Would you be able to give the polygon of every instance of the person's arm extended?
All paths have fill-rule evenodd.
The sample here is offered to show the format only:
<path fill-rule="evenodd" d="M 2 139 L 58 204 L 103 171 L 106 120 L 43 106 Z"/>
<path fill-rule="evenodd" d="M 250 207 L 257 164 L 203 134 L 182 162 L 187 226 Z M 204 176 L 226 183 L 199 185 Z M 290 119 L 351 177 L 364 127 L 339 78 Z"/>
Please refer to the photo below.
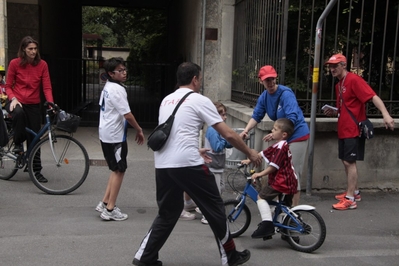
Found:
<path fill-rule="evenodd" d="M 261 158 L 259 158 L 257 151 L 250 149 L 238 134 L 224 123 L 225 122 L 220 122 L 218 123 L 213 125 L 213 128 L 223 136 L 229 143 L 242 152 L 247 155 L 247 156 L 255 166 L 257 166 L 261 164 Z"/>
<path fill-rule="evenodd" d="M 135 140 L 139 145 L 143 144 L 144 140 L 143 130 L 142 129 L 139 125 L 134 116 L 131 112 L 128 113 L 124 115 L 124 116 L 126 120 L 127 120 L 130 125 L 136 129 L 136 135 Z"/>
<path fill-rule="evenodd" d="M 382 100 L 376 94 L 372 99 L 373 104 L 379 109 L 382 114 L 386 129 L 390 128 L 388 129 L 394 130 L 394 121 L 393 119 L 388 112 Z"/>
<path fill-rule="evenodd" d="M 253 118 L 251 118 L 246 126 L 243 131 L 243 132 L 240 133 L 240 137 L 243 139 L 247 138 L 248 136 L 248 132 L 258 124 L 258 122 Z"/>
<path fill-rule="evenodd" d="M 266 169 L 258 173 L 254 173 L 251 178 L 254 179 L 264 176 L 268 175 L 277 171 L 277 170 L 274 166 L 270 166 L 270 164 Z"/>

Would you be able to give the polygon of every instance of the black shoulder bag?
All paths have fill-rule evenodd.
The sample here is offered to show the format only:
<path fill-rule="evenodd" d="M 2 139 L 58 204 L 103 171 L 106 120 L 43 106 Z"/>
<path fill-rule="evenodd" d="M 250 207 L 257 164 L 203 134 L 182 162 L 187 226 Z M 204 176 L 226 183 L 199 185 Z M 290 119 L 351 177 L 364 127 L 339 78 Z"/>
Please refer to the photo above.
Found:
<path fill-rule="evenodd" d="M 161 149 L 163 149 L 162 148 L 166 142 L 170 134 L 172 126 L 174 121 L 175 115 L 177 111 L 180 106 L 188 96 L 190 94 L 195 92 L 191 91 L 185 95 L 179 102 L 170 116 L 164 123 L 158 125 L 152 132 L 148 137 L 147 146 L 153 150 L 153 151 L 157 151 Z"/>
<path fill-rule="evenodd" d="M 366 139 L 370 139 L 373 138 L 374 134 L 373 124 L 371 122 L 367 117 L 366 120 L 359 122 L 356 120 L 353 114 L 347 107 L 343 99 L 342 90 L 343 82 L 345 81 L 345 77 L 344 79 L 339 90 L 340 94 L 340 99 L 343 105 L 346 109 L 349 114 L 355 123 L 359 128 L 359 137 Z"/>

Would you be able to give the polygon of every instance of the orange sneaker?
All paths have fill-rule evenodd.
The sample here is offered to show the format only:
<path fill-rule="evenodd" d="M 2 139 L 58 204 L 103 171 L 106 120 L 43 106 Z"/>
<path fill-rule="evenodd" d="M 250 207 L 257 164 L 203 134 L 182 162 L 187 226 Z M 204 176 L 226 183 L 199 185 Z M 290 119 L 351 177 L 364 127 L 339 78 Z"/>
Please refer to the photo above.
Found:
<path fill-rule="evenodd" d="M 340 201 L 344 198 L 346 198 L 344 197 L 348 194 L 345 192 L 342 193 L 337 195 L 336 194 L 335 199 L 336 199 Z M 354 197 L 355 201 L 359 202 L 360 200 L 361 202 L 361 196 L 359 191 L 359 194 L 355 194 Z"/>
<path fill-rule="evenodd" d="M 345 210 L 352 209 L 356 209 L 357 207 L 356 201 L 352 201 L 346 198 L 343 198 L 342 200 L 337 203 L 332 205 L 333 208 L 339 210 Z"/>

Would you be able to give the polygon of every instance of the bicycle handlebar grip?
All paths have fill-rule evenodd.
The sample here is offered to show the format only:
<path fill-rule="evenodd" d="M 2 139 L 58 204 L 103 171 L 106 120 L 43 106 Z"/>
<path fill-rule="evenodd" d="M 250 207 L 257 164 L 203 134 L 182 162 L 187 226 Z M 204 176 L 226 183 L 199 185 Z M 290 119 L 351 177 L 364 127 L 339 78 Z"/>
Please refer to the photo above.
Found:
<path fill-rule="evenodd" d="M 47 102 L 47 100 L 44 104 L 45 107 L 48 107 L 49 106 L 53 109 L 57 111 L 61 110 L 60 109 L 60 107 L 54 103 L 52 102 Z"/>

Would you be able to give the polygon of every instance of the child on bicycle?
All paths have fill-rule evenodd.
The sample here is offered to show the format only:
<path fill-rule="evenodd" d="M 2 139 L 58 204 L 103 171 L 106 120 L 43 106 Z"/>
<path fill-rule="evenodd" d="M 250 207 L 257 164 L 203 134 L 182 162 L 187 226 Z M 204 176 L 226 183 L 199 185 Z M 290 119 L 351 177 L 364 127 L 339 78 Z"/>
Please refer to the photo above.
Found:
<path fill-rule="evenodd" d="M 140 146 L 144 141 L 144 137 L 142 129 L 131 112 L 127 98 L 127 93 L 125 87 L 122 83 L 126 81 L 127 75 L 127 71 L 123 59 L 118 57 L 109 59 L 104 62 L 104 68 L 107 74 L 108 79 L 102 91 L 100 98 L 100 109 L 99 136 L 104 156 L 111 172 L 103 199 L 99 203 L 95 209 L 99 212 L 101 212 L 100 217 L 104 220 L 115 220 L 119 221 L 126 220 L 129 216 L 115 206 L 116 201 L 123 179 L 127 165 L 127 156 L 128 148 L 126 139 L 128 123 L 137 130 L 135 140 Z"/>
<path fill-rule="evenodd" d="M 286 194 L 284 200 L 286 205 L 290 206 L 292 203 L 292 197 L 297 191 L 297 178 L 292 161 L 292 157 L 287 140 L 292 135 L 294 128 L 292 121 L 286 118 L 280 118 L 275 121 L 272 131 L 272 136 L 276 143 L 259 153 L 259 156 L 263 158 L 268 165 L 266 169 L 258 173 L 254 173 L 252 176 L 252 180 L 268 175 L 268 184 L 263 186 L 260 190 L 258 196 L 257 204 L 262 220 L 258 227 L 251 236 L 253 238 L 263 238 L 268 237 L 274 234 L 275 230 L 272 220 L 272 213 L 269 205 L 267 201 L 273 199 L 282 194 Z M 249 164 L 250 160 L 244 160 L 240 163 Z"/>

